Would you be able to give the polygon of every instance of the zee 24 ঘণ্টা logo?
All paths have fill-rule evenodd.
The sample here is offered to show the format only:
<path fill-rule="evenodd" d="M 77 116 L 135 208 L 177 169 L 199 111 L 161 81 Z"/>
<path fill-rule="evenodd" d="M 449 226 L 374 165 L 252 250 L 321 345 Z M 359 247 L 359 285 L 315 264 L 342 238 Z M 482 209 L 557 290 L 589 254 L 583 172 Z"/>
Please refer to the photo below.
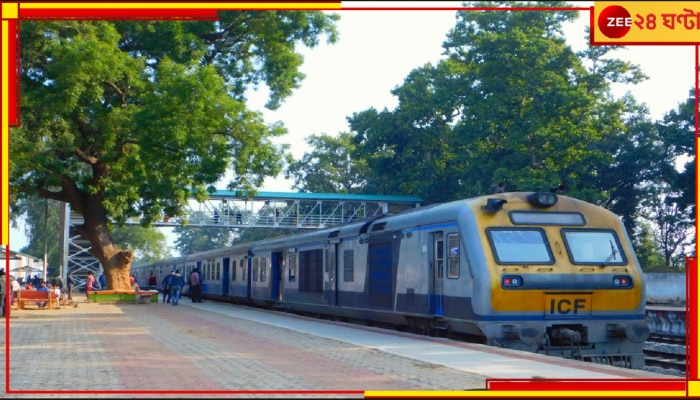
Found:
<path fill-rule="evenodd" d="M 668 12 L 646 12 L 636 13 L 633 17 L 625 7 L 618 5 L 611 5 L 604 8 L 598 16 L 597 23 L 598 28 L 602 34 L 611 39 L 618 39 L 623 37 L 628 34 L 634 26 L 637 33 L 645 32 L 649 33 L 653 32 L 665 34 L 682 34 L 686 33 L 695 37 L 696 33 L 700 34 L 700 13 L 690 9 L 681 6 L 682 12 L 678 13 Z M 664 8 L 674 8 L 670 5 L 677 5 L 675 2 Z"/>
<path fill-rule="evenodd" d="M 600 31 L 607 37 L 616 39 L 622 37 L 628 33 L 632 25 L 632 18 L 629 12 L 622 6 L 613 5 L 605 8 L 600 14 L 597 21 Z"/>

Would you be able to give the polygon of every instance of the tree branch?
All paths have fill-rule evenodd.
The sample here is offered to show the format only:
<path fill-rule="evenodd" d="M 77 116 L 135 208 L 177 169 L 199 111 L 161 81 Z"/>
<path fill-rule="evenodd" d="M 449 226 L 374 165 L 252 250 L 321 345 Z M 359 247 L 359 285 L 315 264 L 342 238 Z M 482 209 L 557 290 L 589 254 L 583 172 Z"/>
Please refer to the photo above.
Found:
<path fill-rule="evenodd" d="M 127 97 L 126 93 L 119 88 L 116 84 L 110 81 L 105 81 L 104 83 L 108 86 L 115 90 L 120 97 L 121 97 L 122 107 L 123 108 L 127 106 L 127 104 L 126 97 Z"/>

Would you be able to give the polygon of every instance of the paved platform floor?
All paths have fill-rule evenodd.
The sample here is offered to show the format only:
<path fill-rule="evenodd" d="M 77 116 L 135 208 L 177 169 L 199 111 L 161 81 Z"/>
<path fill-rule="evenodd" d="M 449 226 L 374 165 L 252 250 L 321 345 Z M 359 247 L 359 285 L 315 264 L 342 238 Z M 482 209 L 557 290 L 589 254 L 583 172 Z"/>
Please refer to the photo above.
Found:
<path fill-rule="evenodd" d="M 0 354 L 9 364 L 9 386 L 4 374 L 0 383 L 0 398 L 167 397 L 348 397 L 361 398 L 365 390 L 419 391 L 424 390 L 456 391 L 484 389 L 488 378 L 617 378 L 668 379 L 667 375 L 598 365 L 428 337 L 209 302 L 193 304 L 186 298 L 176 307 L 167 304 L 123 305 L 86 303 L 82 297 L 73 305 L 54 310 L 11 310 L 9 356 L 6 352 L 6 324 L 1 327 Z"/>

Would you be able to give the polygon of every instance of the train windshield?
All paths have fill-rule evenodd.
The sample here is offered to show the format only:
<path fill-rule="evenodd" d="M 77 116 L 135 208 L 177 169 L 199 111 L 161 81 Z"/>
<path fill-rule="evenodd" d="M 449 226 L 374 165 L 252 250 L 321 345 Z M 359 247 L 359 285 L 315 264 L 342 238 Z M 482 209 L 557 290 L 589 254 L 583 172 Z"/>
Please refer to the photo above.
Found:
<path fill-rule="evenodd" d="M 623 265 L 627 263 L 625 255 L 621 250 L 618 238 L 615 231 L 607 230 L 562 229 L 562 234 L 571 262 L 575 264 L 618 265 Z"/>
<path fill-rule="evenodd" d="M 554 261 L 549 247 L 545 239 L 545 235 L 543 229 L 533 228 L 514 229 L 512 228 L 487 228 L 487 235 L 495 256 L 498 263 L 503 264 L 553 264 Z"/>

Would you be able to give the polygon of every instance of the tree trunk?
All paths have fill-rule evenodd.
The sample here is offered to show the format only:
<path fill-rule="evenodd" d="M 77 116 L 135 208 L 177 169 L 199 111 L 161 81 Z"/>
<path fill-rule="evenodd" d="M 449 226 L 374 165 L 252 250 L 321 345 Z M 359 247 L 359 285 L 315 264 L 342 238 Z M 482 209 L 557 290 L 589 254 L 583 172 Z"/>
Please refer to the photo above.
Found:
<path fill-rule="evenodd" d="M 84 224 L 78 227 L 78 230 L 84 238 L 90 242 L 91 246 L 91 254 L 97 258 L 103 267 L 107 285 L 107 289 L 114 290 L 127 290 L 131 289 L 129 277 L 132 262 L 134 258 L 134 253 L 130 250 L 124 250 L 115 245 L 108 230 L 107 220 L 105 211 L 100 202 L 94 201 L 85 202 L 90 205 L 81 209 L 84 220 Z"/>
<path fill-rule="evenodd" d="M 46 198 L 69 203 L 72 209 L 81 215 L 84 221 L 82 225 L 75 227 L 77 232 L 90 242 L 92 255 L 97 258 L 103 267 L 107 285 L 107 289 L 116 290 L 127 290 L 131 289 L 129 278 L 131 266 L 134 256 L 133 250 L 123 250 L 114 244 L 109 231 L 107 213 L 103 203 L 104 194 L 100 192 L 96 193 L 89 193 L 80 189 L 76 183 L 66 176 L 61 179 L 61 192 L 53 192 L 42 188 L 38 188 L 40 196 Z M 97 176 L 93 181 L 99 186 L 99 177 L 105 175 L 105 168 L 93 165 L 93 171 Z"/>

